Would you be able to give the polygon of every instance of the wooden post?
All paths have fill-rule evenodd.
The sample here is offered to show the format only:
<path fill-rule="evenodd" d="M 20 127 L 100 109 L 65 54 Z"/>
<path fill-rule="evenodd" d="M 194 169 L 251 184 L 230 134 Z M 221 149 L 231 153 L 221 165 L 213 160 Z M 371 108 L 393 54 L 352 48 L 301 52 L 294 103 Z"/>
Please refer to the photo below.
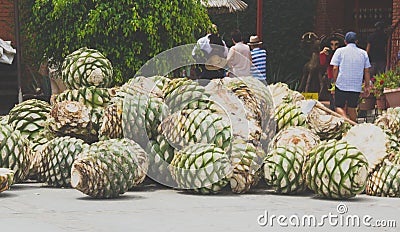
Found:
<path fill-rule="evenodd" d="M 342 118 L 347 122 L 353 126 L 357 125 L 357 123 L 345 117 L 334 111 L 333 111 L 330 109 L 324 106 L 322 103 L 318 102 L 317 102 L 315 106 L 316 107 L 319 109 L 320 109 L 331 115 L 341 118 Z"/>
<path fill-rule="evenodd" d="M 18 100 L 20 104 L 22 102 L 21 77 L 22 74 L 20 73 L 22 72 L 21 67 L 22 67 L 21 64 L 21 50 L 20 31 L 20 27 L 19 8 L 19 2 L 18 0 L 14 0 L 14 19 L 15 31 L 16 51 L 17 72 L 18 88 Z"/>
<path fill-rule="evenodd" d="M 257 0 L 257 35 L 260 39 L 261 41 L 262 39 L 262 16 L 263 4 L 263 0 Z"/>

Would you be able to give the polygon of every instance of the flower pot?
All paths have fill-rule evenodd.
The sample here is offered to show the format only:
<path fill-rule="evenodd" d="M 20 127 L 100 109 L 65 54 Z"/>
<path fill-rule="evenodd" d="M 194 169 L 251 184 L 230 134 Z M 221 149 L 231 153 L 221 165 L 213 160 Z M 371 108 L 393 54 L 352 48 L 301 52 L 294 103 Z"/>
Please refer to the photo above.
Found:
<path fill-rule="evenodd" d="M 384 94 L 389 105 L 388 107 L 392 107 L 392 108 L 400 106 L 400 88 L 396 88 L 398 89 L 386 89 L 384 90 Z"/>
<path fill-rule="evenodd" d="M 376 108 L 381 110 L 385 110 L 387 108 L 386 105 L 386 99 L 384 95 L 382 96 L 377 96 L 376 99 Z"/>
<path fill-rule="evenodd" d="M 371 110 L 375 108 L 376 98 L 374 96 L 370 96 L 366 98 L 362 98 L 361 102 L 359 104 L 359 110 Z"/>

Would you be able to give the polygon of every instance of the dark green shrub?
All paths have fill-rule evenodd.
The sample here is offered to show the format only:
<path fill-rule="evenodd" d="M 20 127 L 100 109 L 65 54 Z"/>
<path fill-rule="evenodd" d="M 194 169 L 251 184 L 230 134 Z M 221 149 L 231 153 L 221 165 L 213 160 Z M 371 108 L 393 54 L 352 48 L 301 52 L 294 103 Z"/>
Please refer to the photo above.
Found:
<path fill-rule="evenodd" d="M 96 49 L 103 53 L 112 63 L 114 67 L 117 81 L 122 81 L 132 77 L 139 68 L 148 60 L 160 52 L 178 45 L 195 42 L 196 36 L 211 24 L 205 8 L 201 6 L 200 0 L 102 0 L 98 1 L 92 0 L 39 0 L 33 1 L 23 0 L 22 9 L 25 13 L 22 21 L 24 33 L 27 38 L 28 46 L 33 60 L 39 63 L 45 57 L 52 57 L 54 62 L 62 62 L 66 55 L 84 46 Z"/>

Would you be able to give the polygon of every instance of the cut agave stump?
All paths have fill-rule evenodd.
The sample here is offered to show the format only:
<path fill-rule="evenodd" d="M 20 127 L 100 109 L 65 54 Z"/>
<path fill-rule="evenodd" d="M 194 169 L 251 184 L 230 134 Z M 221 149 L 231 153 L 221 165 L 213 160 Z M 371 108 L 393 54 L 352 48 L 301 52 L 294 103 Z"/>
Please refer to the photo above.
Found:
<path fill-rule="evenodd" d="M 68 100 L 69 101 L 75 101 L 80 102 L 89 108 L 102 107 L 106 107 L 111 100 L 111 98 L 115 96 L 117 92 L 117 88 L 100 88 L 93 86 L 88 87 L 81 87 L 78 89 L 66 90 L 58 95 L 54 98 L 53 104 Z"/>
<path fill-rule="evenodd" d="M 9 169 L 4 168 L 0 168 L 0 192 L 2 192 L 9 189 L 10 186 L 12 185 L 14 176 L 14 171 L 13 171 Z"/>
<path fill-rule="evenodd" d="M 78 167 L 74 167 L 74 168 L 71 173 L 71 184 L 72 188 L 79 189 L 83 187 L 82 185 L 85 183 L 85 180 L 89 179 L 88 172 L 87 172 L 82 168 L 79 165 Z"/>
<path fill-rule="evenodd" d="M 224 149 L 229 147 L 231 143 L 231 128 L 229 122 L 224 118 L 218 114 L 205 110 L 194 110 L 190 109 L 176 112 L 163 120 L 158 129 L 160 134 L 164 136 L 172 146 L 179 149 L 183 149 L 184 147 L 198 143 L 210 144 L 214 144 L 218 147 Z"/>
<path fill-rule="evenodd" d="M 290 145 L 288 146 L 280 146 L 276 148 L 271 150 L 268 154 L 264 162 L 264 177 L 267 184 L 269 186 L 277 193 L 288 194 L 293 194 L 301 192 L 305 190 L 305 183 L 303 175 L 302 175 L 305 158 L 303 147 Z"/>
<path fill-rule="evenodd" d="M 273 138 L 269 144 L 269 150 L 275 149 L 279 146 L 284 146 L 284 147 L 289 145 L 296 146 L 300 146 L 305 152 L 310 150 L 314 147 L 320 143 L 320 138 L 310 130 L 304 127 L 294 126 L 292 126 L 284 129 L 278 132 Z"/>
<path fill-rule="evenodd" d="M 88 149 L 89 145 L 82 140 L 66 136 L 67 137 L 58 137 L 48 142 L 40 153 L 39 159 L 40 159 L 38 171 L 39 180 L 46 183 L 47 185 L 55 187 L 70 187 L 70 172 L 72 164 L 74 160 L 84 149 Z"/>
<path fill-rule="evenodd" d="M 389 162 L 382 161 L 382 162 L 376 165 L 373 170 L 370 174 L 368 178 L 366 189 L 366 193 L 371 196 L 390 197 L 400 197 L 400 165 Z"/>
<path fill-rule="evenodd" d="M 263 160 L 266 155 L 260 145 L 257 146 L 244 140 L 238 139 L 233 142 L 232 150 L 230 154 L 231 165 L 233 166 L 233 174 L 230 181 L 232 192 L 237 193 L 244 193 L 250 190 L 251 187 L 257 185 L 262 175 L 262 171 L 261 168 Z"/>
<path fill-rule="evenodd" d="M 17 130 L 13 130 L 12 126 L 0 124 L 0 167 L 5 168 L 9 168 L 15 172 L 14 179 L 14 183 L 22 182 L 26 179 L 29 173 L 29 169 L 31 164 L 32 151 L 31 150 L 29 141 Z"/>
<path fill-rule="evenodd" d="M 400 135 L 400 107 L 396 108 L 390 108 L 386 111 L 379 115 L 375 121 L 374 124 L 382 128 L 386 133 L 391 134 Z"/>
<path fill-rule="evenodd" d="M 385 156 L 390 144 L 387 136 L 384 131 L 380 127 L 370 123 L 363 123 L 357 125 L 353 127 L 343 136 L 342 140 L 355 147 L 360 150 L 367 159 L 369 164 L 369 168 L 371 168 L 377 163 L 379 159 Z"/>
<path fill-rule="evenodd" d="M 203 194 L 215 194 L 222 190 L 229 182 L 232 175 L 232 168 L 229 159 L 223 150 L 213 144 L 199 144 L 189 145 L 175 155 L 169 167 L 173 178 L 176 182 L 179 189 L 192 190 L 195 192 Z"/>
<path fill-rule="evenodd" d="M 50 117 L 46 120 L 46 126 L 50 132 L 54 135 L 59 136 L 69 136 L 78 138 L 90 143 L 94 142 L 98 140 L 98 129 L 100 129 L 101 124 L 100 124 L 102 113 L 102 108 L 90 108 L 86 107 L 83 103 L 79 102 L 71 101 L 62 101 L 54 104 L 50 113 Z"/>
<path fill-rule="evenodd" d="M 303 126 L 306 124 L 307 116 L 301 111 L 301 107 L 296 105 L 292 103 L 284 103 L 276 107 L 274 118 L 275 117 L 277 124 L 277 130 L 278 132 L 283 129 L 292 126 Z"/>
<path fill-rule="evenodd" d="M 32 151 L 32 155 L 31 159 L 32 161 L 30 169 L 28 179 L 35 179 L 36 177 L 38 165 L 34 161 L 36 160 L 36 156 L 42 148 L 44 144 L 48 142 L 45 129 L 45 123 L 49 115 L 51 108 L 50 104 L 44 101 L 39 100 L 35 99 L 30 99 L 18 104 L 13 108 L 9 111 L 8 123 L 14 130 L 18 130 L 22 136 L 27 138 L 30 143 L 30 147 Z"/>
<path fill-rule="evenodd" d="M 149 155 L 149 160 L 150 162 L 148 176 L 153 179 L 162 184 L 169 186 L 174 186 L 176 185 L 172 177 L 168 167 L 174 157 L 174 149 L 169 143 L 162 135 L 158 135 L 156 139 L 152 140 L 148 143 L 148 147 L 146 149 Z"/>
<path fill-rule="evenodd" d="M 87 157 L 75 161 L 71 170 L 71 186 L 85 194 L 95 198 L 113 198 L 117 197 L 121 194 L 125 193 L 128 189 L 132 187 L 133 181 L 133 170 L 132 172 L 125 170 L 120 171 L 125 165 L 127 170 L 135 168 L 133 162 L 127 165 L 118 162 L 117 159 L 125 160 L 122 158 L 117 156 L 113 160 L 112 155 L 98 156 L 94 153 L 89 153 Z"/>
<path fill-rule="evenodd" d="M 148 161 L 146 152 L 135 142 L 127 139 L 111 139 L 92 144 L 88 150 L 83 151 L 79 157 L 73 163 L 71 171 L 71 186 L 76 189 L 94 198 L 112 198 L 117 197 L 143 181 L 148 169 Z"/>
<path fill-rule="evenodd" d="M 85 47 L 77 50 L 67 56 L 64 61 L 61 68 L 62 72 L 62 78 L 66 86 L 70 89 L 77 89 L 84 86 L 88 87 L 93 86 L 105 88 L 113 86 L 113 68 L 111 63 L 105 56 L 95 49 L 90 49 Z"/>
<path fill-rule="evenodd" d="M 306 161 L 304 175 L 305 173 L 307 186 L 317 194 L 322 197 L 334 199 L 345 199 L 353 197 L 357 194 L 362 193 L 366 187 L 367 177 L 368 162 L 365 156 L 361 152 L 360 150 L 344 141 L 329 140 L 331 141 L 324 141 L 310 151 L 309 154 L 308 160 Z"/>
<path fill-rule="evenodd" d="M 45 122 L 51 109 L 50 105 L 46 102 L 34 99 L 31 99 L 16 105 L 9 113 L 8 124 L 12 126 L 14 130 L 20 130 L 21 134 L 27 137 L 27 139 L 35 143 L 41 140 L 40 132 L 44 129 Z"/>

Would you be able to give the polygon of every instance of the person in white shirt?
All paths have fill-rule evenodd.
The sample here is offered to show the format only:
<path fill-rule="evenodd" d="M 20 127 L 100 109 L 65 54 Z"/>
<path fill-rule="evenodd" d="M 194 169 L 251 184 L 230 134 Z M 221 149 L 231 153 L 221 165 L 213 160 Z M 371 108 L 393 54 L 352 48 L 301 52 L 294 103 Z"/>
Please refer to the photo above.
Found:
<path fill-rule="evenodd" d="M 230 67 L 230 72 L 229 76 L 238 76 L 236 77 L 245 76 L 249 76 L 251 75 L 250 71 L 252 63 L 252 60 L 250 48 L 247 44 L 244 44 L 242 34 L 239 30 L 236 30 L 231 33 L 232 41 L 235 44 L 229 50 L 227 58 L 227 62 L 229 67 Z"/>
<path fill-rule="evenodd" d="M 209 36 L 212 34 L 218 34 L 217 26 L 214 24 L 213 23 L 211 28 L 210 28 L 208 33 L 203 37 L 199 38 L 195 46 L 192 51 L 192 56 L 195 57 L 198 53 L 200 51 L 206 52 L 207 54 L 211 53 L 212 49 L 211 45 L 210 44 L 210 40 Z M 224 55 L 226 57 L 228 53 L 228 48 L 224 40 L 222 40 L 223 43 L 225 48 Z"/>
<path fill-rule="evenodd" d="M 216 25 L 212 23 L 212 26 L 208 31 L 207 35 L 204 36 L 199 39 L 198 40 L 192 51 L 192 55 L 196 60 L 198 64 L 195 72 L 197 76 L 201 76 L 203 71 L 204 71 L 204 65 L 207 59 L 211 57 L 212 55 L 213 48 L 210 43 L 210 36 L 214 35 L 218 36 L 218 30 Z M 228 48 L 224 40 L 222 40 L 223 46 L 224 46 L 223 57 L 221 58 L 226 58 L 228 54 Z"/>
<path fill-rule="evenodd" d="M 368 98 L 370 91 L 370 76 L 369 69 L 371 66 L 368 55 L 366 51 L 357 47 L 356 44 L 358 40 L 355 32 L 348 32 L 345 36 L 346 47 L 338 48 L 334 54 L 330 63 L 333 67 L 333 76 L 335 83 L 335 100 L 336 112 L 347 118 L 345 107 L 347 104 L 347 111 L 351 120 L 356 121 L 357 117 L 357 113 L 356 109 L 358 104 L 359 97 L 362 90 L 362 85 L 364 81 L 364 92 Z"/>

